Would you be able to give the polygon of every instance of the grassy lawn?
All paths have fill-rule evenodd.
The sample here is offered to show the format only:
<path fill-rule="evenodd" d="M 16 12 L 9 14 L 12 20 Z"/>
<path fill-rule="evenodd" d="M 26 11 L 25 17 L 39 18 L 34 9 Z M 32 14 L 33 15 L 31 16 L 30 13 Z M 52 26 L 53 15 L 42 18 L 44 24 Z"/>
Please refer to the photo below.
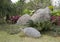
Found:
<path fill-rule="evenodd" d="M 60 37 L 56 37 L 50 36 L 46 34 L 42 34 L 42 37 L 38 38 L 33 38 L 22 35 L 22 33 L 20 33 L 12 35 L 3 30 L 0 30 L 0 42 L 60 42 Z M 2 27 L 3 29 L 3 26 L 0 26 L 0 29 Z M 9 26 L 5 26 L 5 28 L 7 27 Z"/>

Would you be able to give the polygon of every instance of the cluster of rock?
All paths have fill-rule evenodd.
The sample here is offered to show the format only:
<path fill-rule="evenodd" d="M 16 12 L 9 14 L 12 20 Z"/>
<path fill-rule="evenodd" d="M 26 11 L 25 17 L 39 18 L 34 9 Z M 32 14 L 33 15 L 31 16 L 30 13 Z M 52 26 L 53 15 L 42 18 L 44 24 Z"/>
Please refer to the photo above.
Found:
<path fill-rule="evenodd" d="M 30 16 L 27 14 L 24 15 L 19 18 L 16 24 L 22 25 L 26 25 L 29 20 L 32 20 L 34 22 L 39 22 L 40 21 L 41 22 L 50 20 L 50 11 L 48 7 L 47 7 L 43 9 L 39 9 L 31 16 Z M 39 31 L 34 28 L 30 27 L 26 27 L 28 28 L 20 29 L 21 30 L 28 36 L 33 37 L 40 37 L 41 35 Z"/>
<path fill-rule="evenodd" d="M 40 22 L 50 20 L 50 11 L 48 7 L 47 7 L 43 9 L 39 9 L 31 16 L 30 16 L 27 14 L 24 15 L 19 18 L 16 24 L 25 25 L 26 25 L 29 20 L 31 20 L 35 22 L 37 22 L 42 21 Z"/>

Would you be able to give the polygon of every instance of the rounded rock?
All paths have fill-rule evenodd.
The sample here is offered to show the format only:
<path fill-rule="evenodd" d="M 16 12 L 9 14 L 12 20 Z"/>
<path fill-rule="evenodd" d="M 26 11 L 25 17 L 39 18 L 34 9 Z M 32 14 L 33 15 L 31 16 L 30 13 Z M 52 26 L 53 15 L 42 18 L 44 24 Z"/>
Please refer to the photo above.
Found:
<path fill-rule="evenodd" d="M 24 14 L 26 15 L 21 16 L 18 20 L 16 24 L 21 25 L 26 25 L 27 23 L 31 18 L 28 14 Z"/>
<path fill-rule="evenodd" d="M 24 33 L 26 35 L 30 37 L 34 37 L 37 38 L 41 36 L 40 32 L 34 28 L 30 27 L 26 27 L 28 28 L 21 29 Z"/>
<path fill-rule="evenodd" d="M 35 22 L 42 22 L 50 20 L 50 11 L 48 7 L 47 7 L 43 9 L 39 9 L 31 16 L 31 20 L 33 20 Z"/>

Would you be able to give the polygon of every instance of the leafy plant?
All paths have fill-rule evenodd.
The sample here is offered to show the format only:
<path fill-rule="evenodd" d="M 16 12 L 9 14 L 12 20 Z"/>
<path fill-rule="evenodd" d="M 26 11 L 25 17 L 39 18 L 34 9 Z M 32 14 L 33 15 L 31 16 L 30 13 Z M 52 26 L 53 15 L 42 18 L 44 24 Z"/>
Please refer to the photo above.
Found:
<path fill-rule="evenodd" d="M 31 19 L 28 23 L 29 28 L 30 27 L 33 27 L 41 31 L 43 30 L 47 30 L 51 29 L 51 28 L 53 24 L 52 25 L 51 21 L 39 22 L 34 23 Z"/>
<path fill-rule="evenodd" d="M 29 9 L 25 9 L 24 12 L 26 14 L 30 14 L 31 13 Z"/>
<path fill-rule="evenodd" d="M 49 6 L 49 9 L 53 11 L 54 6 L 53 8 L 53 6 Z"/>
<path fill-rule="evenodd" d="M 22 12 L 25 14 L 27 14 L 32 15 L 35 10 L 32 10 L 26 9 Z"/>
<path fill-rule="evenodd" d="M 55 11 L 51 11 L 51 15 L 54 16 L 60 16 L 60 10 L 53 10 Z"/>

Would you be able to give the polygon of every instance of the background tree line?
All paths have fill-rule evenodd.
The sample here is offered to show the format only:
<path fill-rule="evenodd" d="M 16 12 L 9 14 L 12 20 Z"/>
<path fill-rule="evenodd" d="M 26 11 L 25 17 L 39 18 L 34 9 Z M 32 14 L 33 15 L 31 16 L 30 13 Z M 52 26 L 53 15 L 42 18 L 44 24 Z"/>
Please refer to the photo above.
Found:
<path fill-rule="evenodd" d="M 18 2 L 14 3 L 13 4 L 11 0 L 0 0 L 0 17 L 4 17 L 6 14 L 13 15 L 23 15 L 24 13 L 25 8 L 26 9 L 31 10 L 36 10 L 40 8 L 45 8 L 47 6 L 51 5 L 51 1 L 49 0 L 32 0 L 34 1 L 30 0 L 30 2 L 26 3 L 25 0 L 18 0 Z"/>

